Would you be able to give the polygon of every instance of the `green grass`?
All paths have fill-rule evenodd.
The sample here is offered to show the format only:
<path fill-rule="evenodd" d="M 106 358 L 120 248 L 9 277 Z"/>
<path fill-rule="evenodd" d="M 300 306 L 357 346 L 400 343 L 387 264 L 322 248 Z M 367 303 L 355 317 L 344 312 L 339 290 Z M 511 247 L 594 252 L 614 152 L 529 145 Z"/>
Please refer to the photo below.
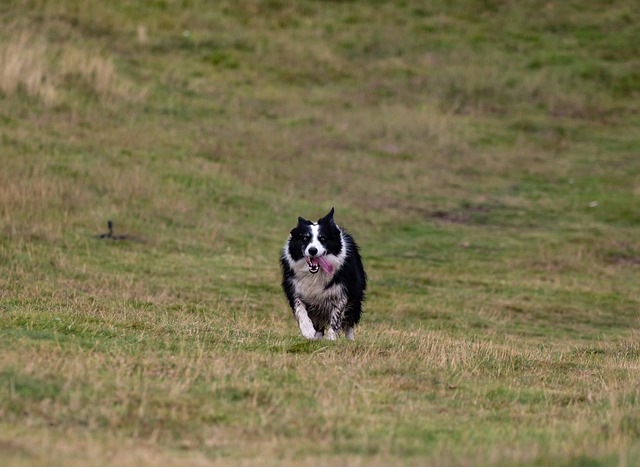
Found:
<path fill-rule="evenodd" d="M 7 465 L 174 465 L 227 464 L 508 465 L 625 466 L 640 463 L 640 282 L 640 108 L 637 8 L 633 2 L 363 1 L 204 1 L 104 2 L 11 0 L 0 5 L 0 349 L 0 456 Z M 307 341 L 301 338 L 279 287 L 278 253 L 298 215 L 318 218 L 334 205 L 337 221 L 359 241 L 370 281 L 365 313 L 354 342 Z M 122 240 L 99 239 L 110 218 Z"/>

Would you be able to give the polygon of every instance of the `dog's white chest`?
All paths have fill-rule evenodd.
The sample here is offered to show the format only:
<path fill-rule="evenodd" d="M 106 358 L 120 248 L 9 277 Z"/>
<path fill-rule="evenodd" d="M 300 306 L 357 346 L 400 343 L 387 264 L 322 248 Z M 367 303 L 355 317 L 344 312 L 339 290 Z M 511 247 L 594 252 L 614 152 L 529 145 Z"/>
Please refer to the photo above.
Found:
<path fill-rule="evenodd" d="M 301 297 L 304 301 L 318 304 L 326 302 L 339 295 L 341 291 L 341 287 L 335 284 L 329 287 L 326 286 L 331 282 L 331 278 L 322 272 L 315 274 L 302 273 L 296 276 L 294 283 L 296 294 Z"/>

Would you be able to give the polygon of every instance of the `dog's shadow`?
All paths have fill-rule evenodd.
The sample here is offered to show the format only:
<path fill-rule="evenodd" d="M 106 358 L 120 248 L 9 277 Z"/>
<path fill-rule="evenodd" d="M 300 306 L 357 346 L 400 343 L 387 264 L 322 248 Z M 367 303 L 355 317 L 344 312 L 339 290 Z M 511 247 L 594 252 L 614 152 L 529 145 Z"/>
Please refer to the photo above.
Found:
<path fill-rule="evenodd" d="M 286 352 L 292 354 L 313 354 L 320 353 L 329 348 L 333 347 L 335 343 L 330 341 L 324 340 L 306 340 L 301 342 L 297 342 L 292 344 L 286 348 Z"/>
<path fill-rule="evenodd" d="M 108 220 L 107 225 L 108 231 L 95 237 L 99 239 L 121 241 L 126 240 L 140 243 L 144 241 L 137 236 L 126 234 L 122 234 L 118 235 L 114 234 L 113 227 L 113 222 L 110 220 Z"/>

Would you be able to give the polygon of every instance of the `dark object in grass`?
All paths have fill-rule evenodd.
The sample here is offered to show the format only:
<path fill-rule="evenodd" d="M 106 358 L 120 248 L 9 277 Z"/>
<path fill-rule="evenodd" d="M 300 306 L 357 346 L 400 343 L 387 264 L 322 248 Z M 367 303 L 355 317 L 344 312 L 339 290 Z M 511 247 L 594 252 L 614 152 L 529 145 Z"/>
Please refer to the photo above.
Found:
<path fill-rule="evenodd" d="M 107 233 L 100 234 L 98 237 L 100 239 L 123 240 L 139 241 L 139 238 L 129 235 L 114 235 L 113 230 L 113 222 L 110 220 L 108 220 L 107 225 L 108 229 Z"/>

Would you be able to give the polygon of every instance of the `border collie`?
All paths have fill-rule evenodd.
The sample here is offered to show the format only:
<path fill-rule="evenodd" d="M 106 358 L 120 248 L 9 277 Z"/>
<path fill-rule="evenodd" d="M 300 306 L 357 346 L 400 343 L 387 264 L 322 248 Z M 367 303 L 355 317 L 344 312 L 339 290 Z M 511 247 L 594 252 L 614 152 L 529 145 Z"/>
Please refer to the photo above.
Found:
<path fill-rule="evenodd" d="M 354 340 L 354 326 L 359 323 L 366 284 L 366 276 L 357 244 L 351 236 L 334 223 L 334 208 L 316 223 L 299 217 L 297 226 L 292 229 L 283 249 L 280 261 L 283 275 L 282 286 L 303 336 L 309 339 L 318 339 L 324 337 L 330 340 L 335 340 L 340 331 L 344 330 L 346 338 Z"/>

